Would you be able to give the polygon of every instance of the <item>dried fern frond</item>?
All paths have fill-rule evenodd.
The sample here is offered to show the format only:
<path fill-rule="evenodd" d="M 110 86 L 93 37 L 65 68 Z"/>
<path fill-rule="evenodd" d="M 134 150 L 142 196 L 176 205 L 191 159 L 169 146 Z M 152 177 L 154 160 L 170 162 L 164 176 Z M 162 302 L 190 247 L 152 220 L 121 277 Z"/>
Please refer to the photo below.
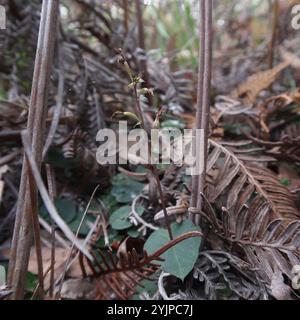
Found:
<path fill-rule="evenodd" d="M 188 279 L 185 285 L 185 289 L 181 288 L 178 293 L 171 294 L 171 299 L 198 300 L 264 300 L 268 298 L 268 294 L 266 286 L 259 280 L 249 264 L 233 255 L 223 251 L 216 251 L 208 250 L 200 253 L 198 261 L 195 266 L 191 278 Z"/>
<path fill-rule="evenodd" d="M 267 162 L 270 158 L 258 155 L 245 155 L 245 151 L 251 154 L 251 148 L 241 150 L 234 147 L 235 154 L 228 148 L 232 146 L 226 147 L 220 143 L 210 140 L 210 149 L 208 159 L 207 171 L 210 178 L 208 182 L 207 191 L 208 200 L 212 203 L 226 194 L 227 201 L 221 205 L 238 213 L 244 205 L 249 203 L 249 201 L 253 202 L 253 198 L 258 198 L 268 205 L 268 214 L 269 218 L 294 218 L 298 216 L 298 211 L 295 205 L 294 197 L 286 187 L 281 185 L 277 177 L 268 170 L 256 164 L 259 161 Z"/>
<path fill-rule="evenodd" d="M 144 250 L 140 253 L 134 248 L 130 251 L 120 251 L 117 258 L 109 249 L 105 252 L 100 249 L 96 251 L 91 251 L 91 255 L 92 255 L 96 264 L 94 265 L 82 255 L 79 256 L 81 269 L 84 277 L 87 277 L 87 273 L 85 267 L 86 262 L 92 273 L 92 277 L 97 281 L 98 299 L 111 299 L 116 297 L 121 299 L 126 300 L 134 294 L 136 293 L 136 286 L 144 287 L 139 283 L 143 279 L 151 280 L 151 276 L 160 268 L 160 262 L 164 260 L 160 256 L 177 244 L 189 238 L 202 236 L 202 233 L 197 231 L 191 231 L 181 235 L 167 243 L 150 255 Z"/>
<path fill-rule="evenodd" d="M 161 56 L 155 57 L 156 50 L 152 50 L 152 52 L 149 52 L 149 59 L 148 64 L 149 72 L 151 76 L 155 91 L 159 92 L 161 100 L 164 104 L 168 105 L 168 109 L 172 112 L 178 113 L 184 109 L 188 111 L 194 110 L 191 107 L 193 103 L 194 85 L 193 73 L 189 70 L 182 70 L 174 72 L 171 71 L 169 64 L 164 63 Z"/>
<path fill-rule="evenodd" d="M 134 248 L 132 251 L 125 253 L 121 252 L 118 258 L 113 256 L 113 254 L 109 251 L 104 252 L 100 250 L 96 251 L 100 256 L 100 260 L 97 256 L 95 252 L 92 253 L 96 262 L 95 266 L 86 260 L 90 269 L 91 269 L 93 278 L 97 279 L 97 299 L 110 299 L 115 296 L 120 299 L 126 300 L 136 293 L 136 286 L 142 286 L 139 282 L 143 279 L 152 279 L 149 277 L 156 272 L 160 266 L 160 265 L 156 263 L 162 260 L 158 257 L 148 256 L 145 251 L 141 259 Z M 82 261 L 83 257 L 81 255 L 81 263 L 83 275 L 87 275 Z"/>
<path fill-rule="evenodd" d="M 216 97 L 215 107 L 220 113 L 217 118 L 221 118 L 221 116 L 225 115 L 229 115 L 233 116 L 242 114 L 253 115 L 257 115 L 259 111 L 255 108 L 254 108 L 252 104 L 248 106 L 244 106 L 240 101 L 233 99 L 229 97 L 220 95 Z"/>
<path fill-rule="evenodd" d="M 204 294 L 206 299 L 213 300 L 220 299 L 223 295 L 223 298 L 252 300 L 266 299 L 267 295 L 265 287 L 260 283 L 257 280 L 253 274 L 245 272 L 246 268 L 251 269 L 245 262 L 234 256 L 228 253 L 219 251 L 205 251 L 200 253 L 198 262 L 194 268 L 193 277 L 198 281 L 204 285 Z"/>
<path fill-rule="evenodd" d="M 281 138 L 282 144 L 279 149 L 279 153 L 282 157 L 282 158 L 286 157 L 294 161 L 300 162 L 300 124 L 298 123 L 294 123 L 285 127 L 283 131 L 281 133 Z"/>
<path fill-rule="evenodd" d="M 206 192 L 207 198 L 203 195 L 205 206 L 205 215 L 217 233 L 225 240 L 240 247 L 245 253 L 248 261 L 257 268 L 259 274 L 270 284 L 273 273 L 278 269 L 290 278 L 293 266 L 300 263 L 300 222 L 298 218 L 298 213 L 293 196 L 287 188 L 280 184 L 277 178 L 265 168 L 242 162 L 237 155 L 218 143 L 210 141 L 210 150 L 208 164 L 208 173 L 210 177 Z M 214 203 L 216 210 L 213 209 L 210 203 Z"/>

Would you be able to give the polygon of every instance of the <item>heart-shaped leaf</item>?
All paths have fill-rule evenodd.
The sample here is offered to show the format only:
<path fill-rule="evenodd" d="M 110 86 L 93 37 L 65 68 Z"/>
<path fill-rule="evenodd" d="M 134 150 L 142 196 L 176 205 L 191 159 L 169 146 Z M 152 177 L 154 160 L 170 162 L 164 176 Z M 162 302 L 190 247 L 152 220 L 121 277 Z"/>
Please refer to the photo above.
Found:
<path fill-rule="evenodd" d="M 165 260 L 163 261 L 161 266 L 164 271 L 169 273 L 183 280 L 193 268 L 197 260 L 199 253 L 199 249 L 201 241 L 201 237 L 195 237 L 184 240 L 168 250 L 162 256 Z M 170 241 L 170 239 L 167 230 L 163 229 L 159 229 L 151 234 L 145 244 L 144 248 L 149 255 L 153 253 L 164 245 Z M 195 226 L 191 221 L 186 220 L 180 224 L 174 223 L 171 226 L 173 237 L 176 238 L 188 232 L 193 231 L 200 231 L 200 228 Z"/>
<path fill-rule="evenodd" d="M 112 183 L 113 185 L 111 191 L 111 193 L 116 199 L 119 203 L 129 203 L 140 193 L 144 186 L 145 185 L 128 177 L 123 174 L 118 174 L 112 179 Z"/>
<path fill-rule="evenodd" d="M 132 223 L 130 222 L 129 217 L 131 213 L 131 206 L 122 206 L 111 214 L 110 219 L 109 217 L 109 222 L 112 228 L 116 230 L 123 230 L 132 227 Z M 142 214 L 144 210 L 142 207 L 138 207 L 137 206 L 136 211 L 138 215 L 142 215 Z"/>
<path fill-rule="evenodd" d="M 116 230 L 123 230 L 131 227 L 132 225 L 128 218 L 130 218 L 129 217 L 131 211 L 131 207 L 129 206 L 123 206 L 113 212 L 109 219 L 109 222 L 112 228 Z"/>
<path fill-rule="evenodd" d="M 57 198 L 54 203 L 60 215 L 64 221 L 68 224 L 70 224 L 76 217 L 78 213 L 75 202 L 71 200 L 63 198 Z M 42 217 L 48 220 L 50 219 L 48 212 L 44 205 L 43 204 L 40 210 L 40 213 Z"/>

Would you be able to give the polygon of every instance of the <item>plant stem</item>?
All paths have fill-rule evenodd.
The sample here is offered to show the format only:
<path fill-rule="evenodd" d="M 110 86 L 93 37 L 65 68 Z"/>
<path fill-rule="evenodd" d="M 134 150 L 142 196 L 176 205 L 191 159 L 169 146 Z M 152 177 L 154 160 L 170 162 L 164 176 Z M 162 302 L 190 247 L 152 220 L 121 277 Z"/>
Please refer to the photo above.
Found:
<path fill-rule="evenodd" d="M 269 69 L 271 69 L 273 68 L 274 56 L 274 51 L 276 43 L 277 35 L 278 22 L 279 14 L 279 1 L 277 0 L 273 0 L 272 9 L 272 32 L 271 39 L 269 45 L 268 64 Z"/>
<path fill-rule="evenodd" d="M 196 122 L 195 129 L 200 129 L 201 127 L 202 104 L 203 96 L 203 83 L 204 67 L 205 45 L 205 23 L 204 18 L 205 20 L 205 1 L 201 0 L 199 2 L 199 49 L 198 72 L 197 98 Z M 198 196 L 198 190 L 199 176 L 195 174 L 192 178 L 192 185 L 191 206 L 196 208 Z M 196 147 L 197 149 L 195 138 L 195 132 L 194 130 L 193 141 L 193 150 L 196 157 Z M 194 220 L 194 217 L 191 213 L 191 219 Z"/>
<path fill-rule="evenodd" d="M 170 224 L 168 213 L 167 213 L 165 200 L 161 185 L 161 184 L 157 170 L 155 167 L 156 166 L 151 166 L 151 170 L 156 180 L 157 185 L 159 194 L 161 201 L 162 206 L 165 220 L 167 228 L 168 233 L 171 241 L 172 239 L 173 241 L 173 236 Z"/>
<path fill-rule="evenodd" d="M 35 245 L 37 261 L 38 271 L 38 278 L 39 288 L 37 292 L 40 299 L 43 299 L 44 295 L 44 281 L 43 268 L 42 247 L 41 242 L 40 227 L 38 217 L 37 201 L 34 200 L 36 196 L 35 191 L 36 191 L 34 187 L 34 181 L 31 170 L 29 170 L 28 175 L 30 196 L 30 200 L 33 206 L 31 212 L 32 218 L 32 222 L 34 234 Z"/>
<path fill-rule="evenodd" d="M 213 39 L 212 26 L 212 0 L 200 0 L 200 19 L 204 20 L 200 24 L 200 46 L 204 44 L 204 48 L 200 49 L 199 60 L 199 64 L 203 64 L 203 68 L 199 67 L 198 99 L 197 106 L 197 116 L 196 129 L 202 129 L 204 137 L 204 145 L 202 149 L 204 154 L 203 172 L 198 177 L 194 177 L 194 180 L 192 201 L 196 200 L 196 206 L 200 211 L 202 208 L 202 199 L 199 195 L 204 192 L 208 151 L 208 139 L 210 116 L 210 99 L 211 79 L 212 57 L 212 43 Z M 198 225 L 200 221 L 200 216 L 198 215 L 192 218 Z M 199 148 L 201 146 L 195 146 L 195 149 Z M 191 202 L 193 206 L 195 202 Z"/>
<path fill-rule="evenodd" d="M 139 95 L 138 97 L 137 85 L 134 85 L 134 95 L 136 103 L 136 111 L 139 119 L 141 123 L 141 127 L 145 128 L 145 123 L 143 113 L 140 102 Z"/>
<path fill-rule="evenodd" d="M 50 275 L 50 280 L 49 293 L 50 297 L 54 297 L 54 281 L 55 253 L 55 223 L 52 219 L 51 222 L 51 254 Z M 52 166 L 48 164 L 46 164 L 46 172 L 48 185 L 48 189 L 51 200 L 54 202 L 55 198 L 57 194 L 55 182 L 55 174 Z"/>
<path fill-rule="evenodd" d="M 158 189 L 159 195 L 163 209 L 166 224 L 170 239 L 171 241 L 173 238 L 172 231 L 170 225 L 170 223 L 166 208 L 166 205 L 161 184 L 158 173 L 156 167 L 152 165 L 148 165 L 147 167 L 149 168 L 153 175 L 156 181 Z M 133 82 L 133 87 L 135 102 L 137 116 L 139 119 L 141 128 L 145 130 L 146 132 L 144 117 L 140 102 L 138 91 L 138 83 Z M 148 135 L 148 150 L 149 154 L 148 155 L 150 159 L 151 157 L 151 144 L 149 140 L 149 132 Z M 127 71 L 132 81 L 133 79 L 132 75 L 131 70 L 128 71 L 127 69 Z M 124 62 L 128 63 L 127 62 L 125 56 L 121 53 L 120 53 Z M 128 65 L 127 63 L 128 68 L 129 69 L 130 69 L 129 63 Z"/>
<path fill-rule="evenodd" d="M 124 26 L 126 36 L 128 33 L 128 28 L 129 22 L 128 24 L 129 18 L 128 1 L 129 0 L 122 0 L 124 15 Z"/>
<path fill-rule="evenodd" d="M 57 20 L 59 9 L 59 0 L 43 0 L 42 9 L 35 64 L 28 120 L 27 127 L 31 140 L 32 151 L 40 171 L 41 162 L 46 119 L 49 81 L 53 58 L 54 46 L 57 30 Z M 13 291 L 12 299 L 22 299 L 24 295 L 26 276 L 33 233 L 31 216 L 38 213 L 32 211 L 37 210 L 37 191 L 36 184 L 31 185 L 31 190 L 29 190 L 29 167 L 25 157 L 24 157 L 16 216 L 9 267 L 8 278 L 8 285 Z M 29 195 L 32 194 L 33 198 Z"/>
<path fill-rule="evenodd" d="M 141 49 L 145 52 L 145 40 L 144 27 L 142 10 L 140 0 L 136 0 L 136 12 L 137 16 L 138 34 L 138 44 Z M 144 82 L 144 87 L 147 88 L 151 88 L 148 70 L 146 57 L 145 56 L 145 60 L 141 62 L 141 66 L 143 77 L 142 75 Z M 153 105 L 153 101 L 152 97 L 150 93 L 147 93 L 147 98 L 150 106 Z"/>

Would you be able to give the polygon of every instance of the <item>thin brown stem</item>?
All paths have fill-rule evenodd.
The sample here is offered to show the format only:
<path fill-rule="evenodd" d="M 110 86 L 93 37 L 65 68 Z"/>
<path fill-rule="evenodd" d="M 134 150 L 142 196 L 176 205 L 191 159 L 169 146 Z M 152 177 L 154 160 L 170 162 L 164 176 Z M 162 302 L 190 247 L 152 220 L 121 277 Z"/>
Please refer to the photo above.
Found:
<path fill-rule="evenodd" d="M 173 247 L 177 244 L 187 239 L 194 237 L 203 237 L 203 235 L 201 232 L 197 231 L 190 231 L 172 240 L 163 246 L 155 252 L 150 256 L 148 257 L 152 260 L 154 260 L 154 258 L 158 258 L 159 257 L 168 250 Z"/>
<path fill-rule="evenodd" d="M 60 298 L 62 288 L 64 279 L 66 275 L 69 268 L 72 256 L 74 251 L 75 245 L 75 243 L 73 242 L 69 252 L 62 275 L 60 282 L 60 284 L 57 295 Z M 90 205 L 97 191 L 100 186 L 98 185 L 94 190 L 84 212 L 76 232 L 75 237 L 78 238 L 80 232 L 83 224 L 88 213 L 88 211 L 90 207 Z"/>
<path fill-rule="evenodd" d="M 52 120 L 48 135 L 46 139 L 45 145 L 43 149 L 43 160 L 47 154 L 48 151 L 51 146 L 60 121 L 61 113 L 63 108 L 64 92 L 64 86 L 65 78 L 63 60 L 63 56 L 62 49 L 58 49 L 59 71 L 58 90 L 58 94 L 57 103 L 54 114 Z"/>
<path fill-rule="evenodd" d="M 136 104 L 136 111 L 139 119 L 141 123 L 141 127 L 145 128 L 145 123 L 143 113 L 140 102 L 139 95 L 138 97 L 137 85 L 134 85 L 134 93 Z"/>
<path fill-rule="evenodd" d="M 54 47 L 57 31 L 57 19 L 59 11 L 59 0 L 43 0 L 42 9 L 35 64 L 27 127 L 31 141 L 31 146 L 34 158 L 37 163 L 39 171 L 41 166 L 45 127 L 46 122 L 49 81 L 53 58 Z M 34 183 L 31 191 L 35 198 L 31 199 L 29 188 L 29 169 L 27 161 L 24 158 L 20 185 L 15 224 L 8 275 L 8 284 L 14 292 L 13 299 L 22 299 L 24 295 L 26 274 L 33 233 L 31 214 L 32 209 L 37 207 L 37 187 Z"/>
<path fill-rule="evenodd" d="M 201 0 L 199 2 L 199 50 L 198 73 L 197 97 L 196 123 L 195 129 L 200 129 L 201 127 L 202 104 L 203 96 L 203 82 L 204 68 L 205 46 L 205 1 Z M 198 193 L 199 175 L 194 175 L 192 179 L 192 187 L 191 204 L 192 208 L 196 206 L 198 197 Z M 193 146 L 193 150 L 196 157 L 196 150 L 197 148 L 195 138 L 195 134 L 194 132 Z M 194 217 L 191 213 L 191 219 L 194 220 Z"/>
<path fill-rule="evenodd" d="M 278 27 L 279 9 L 279 1 L 277 0 L 273 0 L 272 9 L 272 32 L 271 39 L 269 45 L 268 61 L 268 65 L 269 69 L 272 69 L 273 68 L 274 56 L 274 51 L 276 44 Z"/>
<path fill-rule="evenodd" d="M 210 97 L 211 87 L 212 53 L 212 43 L 213 39 L 212 24 L 212 0 L 206 0 L 205 3 L 205 52 L 204 59 L 203 82 L 203 106 L 201 112 L 201 127 L 204 131 L 204 144 L 203 149 L 204 155 L 203 172 L 200 174 L 197 194 L 199 195 L 204 192 L 205 183 L 208 152 L 208 137 L 209 133 L 210 111 Z M 197 202 L 197 206 L 201 211 L 202 205 L 202 197 L 198 196 Z"/>
<path fill-rule="evenodd" d="M 173 236 L 170 224 L 169 217 L 167 212 L 165 200 L 161 185 L 161 184 L 157 170 L 154 166 L 151 166 L 151 170 L 156 180 L 157 185 L 159 194 L 161 201 L 162 206 L 165 220 L 170 240 L 173 240 Z"/>
<path fill-rule="evenodd" d="M 122 0 L 124 15 L 124 26 L 126 36 L 128 33 L 129 27 L 128 29 L 129 23 L 129 15 L 128 4 L 128 0 Z"/>
<path fill-rule="evenodd" d="M 136 0 L 136 12 L 137 16 L 138 36 L 138 44 L 140 48 L 144 51 L 145 51 L 146 47 L 145 46 L 145 39 L 144 26 L 142 9 L 140 0 Z M 145 61 L 144 59 L 141 63 L 142 75 L 143 73 L 144 87 L 146 88 L 150 88 L 150 80 L 148 71 L 147 60 L 145 56 Z M 150 106 L 153 104 L 153 100 L 151 95 L 152 94 L 148 93 L 146 95 Z"/>
<path fill-rule="evenodd" d="M 38 271 L 38 280 L 39 284 L 38 297 L 43 300 L 44 292 L 44 286 L 43 267 L 42 248 L 41 241 L 40 226 L 38 217 L 37 206 L 37 202 L 33 200 L 36 196 L 36 194 L 34 194 L 35 190 L 34 186 L 34 181 L 31 170 L 29 170 L 29 183 L 30 199 L 33 206 L 31 211 L 32 215 L 32 221 L 34 233 L 35 246 L 36 252 Z"/>
<path fill-rule="evenodd" d="M 130 77 L 133 84 L 134 98 L 135 98 L 136 106 L 136 112 L 139 119 L 141 128 L 142 128 L 147 131 L 145 127 L 145 125 L 143 113 L 140 103 L 140 101 L 138 93 L 138 82 L 134 82 L 133 79 L 132 73 L 124 55 L 123 56 L 122 52 L 120 53 L 124 62 L 124 65 L 127 66 L 127 72 Z M 160 198 L 166 223 L 169 236 L 171 240 L 173 239 L 172 230 L 171 230 L 169 218 L 167 213 L 165 200 L 159 177 L 157 170 L 154 165 L 149 165 L 148 167 L 152 173 L 155 178 L 157 185 Z M 151 145 L 148 136 L 148 155 L 150 159 L 151 157 Z"/>
<path fill-rule="evenodd" d="M 55 228 L 56 228 L 55 224 L 53 220 L 51 220 L 51 254 L 50 275 L 50 282 L 49 293 L 50 297 L 54 297 L 54 282 L 55 252 Z M 55 182 L 55 174 L 53 169 L 51 165 L 47 164 L 46 165 L 46 171 L 47 177 L 48 187 L 50 198 L 54 203 L 57 194 Z"/>

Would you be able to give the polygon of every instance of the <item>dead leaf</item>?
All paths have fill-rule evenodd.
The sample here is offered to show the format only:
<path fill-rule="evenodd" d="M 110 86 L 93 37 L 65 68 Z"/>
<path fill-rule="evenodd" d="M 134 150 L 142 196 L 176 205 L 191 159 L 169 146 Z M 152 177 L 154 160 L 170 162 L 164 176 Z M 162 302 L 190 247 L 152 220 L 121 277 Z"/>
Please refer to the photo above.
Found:
<path fill-rule="evenodd" d="M 61 274 L 64 271 L 66 260 L 69 254 L 69 250 L 62 248 L 55 248 L 55 259 L 54 278 L 57 279 Z M 44 247 L 42 250 L 43 264 L 43 268 L 44 274 L 50 269 L 51 263 L 51 249 Z M 28 271 L 34 274 L 38 274 L 37 261 L 36 252 L 35 248 L 32 248 L 28 267 Z M 72 265 L 68 272 L 66 276 L 74 278 L 78 278 L 82 276 L 82 274 L 78 259 L 72 264 Z M 50 284 L 50 273 L 49 271 L 44 281 L 45 285 L 45 289 L 48 289 Z M 88 274 L 89 268 L 85 268 Z"/>
<path fill-rule="evenodd" d="M 78 300 L 94 300 L 96 297 L 96 284 L 92 280 L 84 279 L 71 279 L 64 282 L 62 288 L 61 292 L 61 296 L 63 299 Z"/>
<path fill-rule="evenodd" d="M 290 59 L 281 63 L 272 69 L 265 71 L 259 72 L 251 76 L 243 83 L 236 88 L 231 94 L 232 98 L 237 99 L 241 99 L 245 105 L 249 105 L 254 104 L 259 93 L 263 90 L 268 88 L 276 79 L 281 72 L 291 64 Z"/>

